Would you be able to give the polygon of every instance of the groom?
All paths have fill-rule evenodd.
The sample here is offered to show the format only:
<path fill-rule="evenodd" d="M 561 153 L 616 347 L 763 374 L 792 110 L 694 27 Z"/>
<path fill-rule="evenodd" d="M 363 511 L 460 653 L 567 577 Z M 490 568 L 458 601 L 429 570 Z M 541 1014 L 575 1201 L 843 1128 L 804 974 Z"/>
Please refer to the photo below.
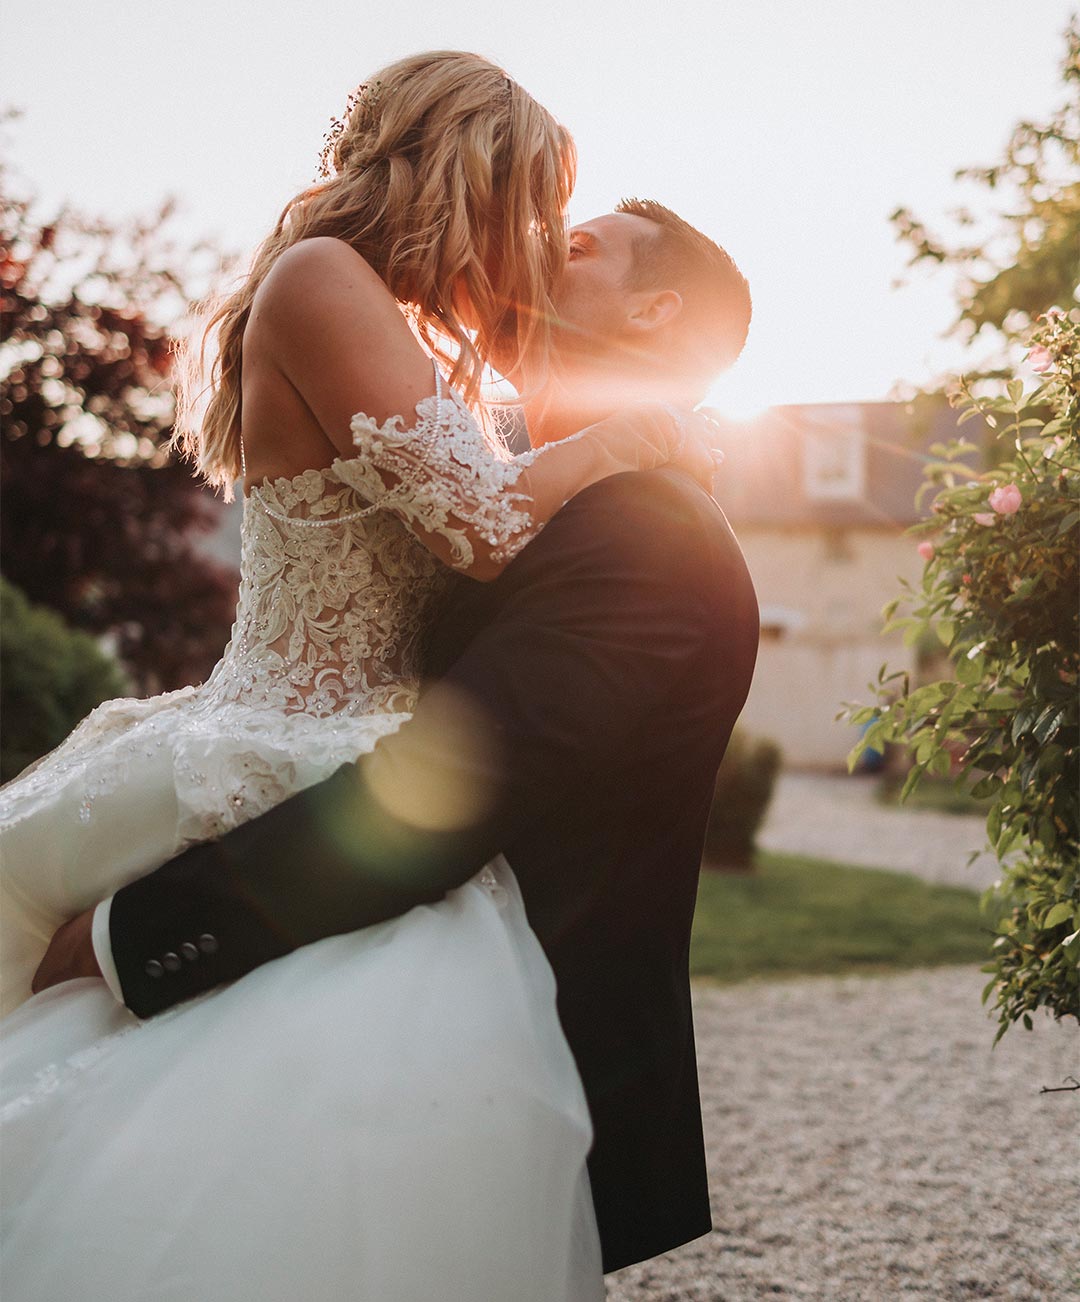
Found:
<path fill-rule="evenodd" d="M 607 1272 L 675 1247 L 711 1229 L 691 1014 L 688 951 L 703 838 L 717 768 L 750 684 L 758 637 L 757 604 L 741 552 L 720 510 L 700 485 L 678 470 L 613 475 L 575 496 L 497 579 L 487 585 L 461 579 L 429 642 L 425 689 L 412 719 L 368 755 L 219 840 L 194 847 L 98 907 L 95 953 L 88 914 L 62 928 L 39 971 L 36 988 L 102 969 L 133 1012 L 145 1018 L 307 943 L 394 917 L 465 882 L 501 851 L 516 873 L 530 921 L 556 973 L 559 1015 L 584 1083 L 596 1135 L 588 1166 Z M 742 348 L 751 312 L 747 285 L 727 255 L 663 206 L 633 201 L 572 231 L 570 259 L 558 288 L 557 374 L 517 374 L 533 444 L 559 439 L 630 403 L 658 399 L 693 405 Z"/>

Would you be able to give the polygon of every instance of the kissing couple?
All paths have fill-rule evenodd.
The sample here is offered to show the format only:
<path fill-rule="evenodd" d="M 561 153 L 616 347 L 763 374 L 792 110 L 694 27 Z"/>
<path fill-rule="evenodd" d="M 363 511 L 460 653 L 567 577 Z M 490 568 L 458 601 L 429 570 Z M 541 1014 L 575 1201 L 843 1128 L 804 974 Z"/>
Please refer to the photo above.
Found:
<path fill-rule="evenodd" d="M 758 635 L 756 599 L 738 545 L 711 494 L 711 424 L 692 409 L 741 349 L 751 313 L 748 287 L 728 254 L 659 203 L 635 201 L 568 231 L 563 218 L 576 171 L 570 135 L 499 67 L 471 53 L 437 52 L 400 60 L 365 84 L 328 140 L 321 179 L 289 203 L 241 283 L 208 313 L 211 363 L 193 346 L 180 387 L 178 434 L 207 479 L 224 488 L 244 480 L 241 587 L 231 642 L 203 686 L 100 705 L 62 745 L 2 790 L 3 1265 L 6 1302 L 145 1302 L 315 1298 L 323 1302 L 601 1302 L 604 1273 L 675 1247 L 711 1229 L 687 967 L 701 849 L 717 768 L 750 684 Z M 531 449 L 512 454 L 480 386 L 489 363 L 517 388 Z"/>

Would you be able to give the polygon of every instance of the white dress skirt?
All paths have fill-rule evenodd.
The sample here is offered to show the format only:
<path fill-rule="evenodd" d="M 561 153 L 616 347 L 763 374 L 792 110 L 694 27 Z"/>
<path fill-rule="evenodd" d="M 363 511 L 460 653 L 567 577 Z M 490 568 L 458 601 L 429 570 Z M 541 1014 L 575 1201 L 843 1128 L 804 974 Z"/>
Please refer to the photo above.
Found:
<path fill-rule="evenodd" d="M 0 1023 L 0 1293 L 7 1302 L 237 1302 L 241 1299 L 502 1302 L 601 1299 L 604 1289 L 585 1161 L 592 1132 L 580 1080 L 556 1015 L 553 972 L 526 920 L 517 882 L 503 860 L 439 901 L 365 930 L 323 940 L 256 969 L 239 980 L 142 1023 L 117 1003 L 102 980 L 73 980 L 29 999 Z M 78 819 L 83 787 L 77 776 L 19 832 L 31 837 L 40 818 L 55 859 L 59 827 L 73 833 L 67 863 L 75 869 L 86 846 L 107 854 L 110 828 L 130 863 L 137 834 L 153 834 L 170 749 L 148 764 L 136 730 L 111 748 L 130 747 L 132 762 L 123 786 L 96 801 L 91 825 Z"/>

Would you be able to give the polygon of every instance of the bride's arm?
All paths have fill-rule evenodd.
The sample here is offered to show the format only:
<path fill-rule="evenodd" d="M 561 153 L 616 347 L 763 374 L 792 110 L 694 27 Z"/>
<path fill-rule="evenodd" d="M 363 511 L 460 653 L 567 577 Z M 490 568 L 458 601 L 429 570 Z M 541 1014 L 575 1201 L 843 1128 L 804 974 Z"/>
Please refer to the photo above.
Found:
<path fill-rule="evenodd" d="M 659 405 L 636 407 L 603 420 L 563 440 L 509 459 L 485 437 L 460 400 L 437 379 L 438 393 L 421 404 L 416 425 L 402 431 L 398 419 L 380 425 L 361 412 L 350 421 L 357 455 L 334 462 L 335 472 L 368 502 L 395 513 L 419 540 L 449 566 L 480 580 L 495 578 L 566 502 L 585 488 L 610 475 L 676 462 L 704 479 L 713 469 L 688 412 L 686 417 Z"/>
<path fill-rule="evenodd" d="M 256 299 L 252 319 L 281 370 L 312 411 L 330 442 L 342 454 L 335 471 L 370 503 L 395 513 L 424 545 L 448 564 L 479 579 L 492 579 L 572 496 L 601 479 L 626 470 L 648 470 L 672 461 L 704 481 L 712 471 L 701 424 L 659 405 L 630 410 L 539 450 L 509 460 L 487 439 L 455 394 L 439 390 L 433 369 L 387 290 L 365 261 L 339 240 L 317 239 L 302 242 L 282 255 Z"/>

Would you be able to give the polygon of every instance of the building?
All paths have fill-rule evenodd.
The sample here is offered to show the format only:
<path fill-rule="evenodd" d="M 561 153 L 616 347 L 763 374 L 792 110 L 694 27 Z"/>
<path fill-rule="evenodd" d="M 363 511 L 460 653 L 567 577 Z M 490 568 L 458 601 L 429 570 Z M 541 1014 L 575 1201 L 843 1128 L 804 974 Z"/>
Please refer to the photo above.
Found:
<path fill-rule="evenodd" d="M 835 716 L 845 702 L 873 700 L 869 685 L 885 661 L 892 670 L 914 670 L 916 654 L 899 632 L 882 636 L 881 608 L 901 591 L 901 579 L 918 586 L 924 565 L 905 529 L 919 518 L 916 499 L 931 445 L 956 437 L 956 416 L 946 405 L 924 400 L 917 404 L 871 403 L 777 407 L 748 423 L 725 423 L 720 442 L 727 456 L 716 481 L 716 495 L 742 545 L 758 594 L 763 634 L 755 677 L 742 721 L 747 730 L 777 740 L 790 766 L 840 770 L 858 733 Z"/>

